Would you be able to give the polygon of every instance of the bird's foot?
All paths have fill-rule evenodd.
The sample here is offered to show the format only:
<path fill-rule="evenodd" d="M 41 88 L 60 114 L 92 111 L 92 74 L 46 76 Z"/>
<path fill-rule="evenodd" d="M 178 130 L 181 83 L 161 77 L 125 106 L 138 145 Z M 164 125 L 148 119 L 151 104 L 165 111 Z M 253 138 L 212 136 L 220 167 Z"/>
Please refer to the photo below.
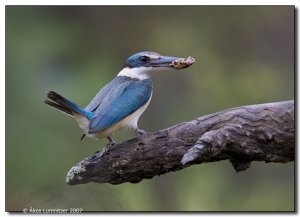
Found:
<path fill-rule="evenodd" d="M 113 138 L 109 136 L 106 138 L 110 141 L 109 142 L 106 147 L 106 149 L 110 149 L 112 146 L 116 144 L 116 142 L 112 139 Z"/>
<path fill-rule="evenodd" d="M 109 135 L 107 138 L 109 141 L 110 142 L 106 145 L 107 146 L 103 148 L 100 154 L 100 158 L 101 157 L 107 153 L 116 143 Z"/>
<path fill-rule="evenodd" d="M 106 150 L 108 150 L 114 145 L 116 144 L 111 142 L 106 145 Z"/>
<path fill-rule="evenodd" d="M 135 129 L 135 132 L 139 135 L 137 136 L 141 136 L 147 133 L 147 132 L 141 129 L 137 129 L 139 128 Z"/>

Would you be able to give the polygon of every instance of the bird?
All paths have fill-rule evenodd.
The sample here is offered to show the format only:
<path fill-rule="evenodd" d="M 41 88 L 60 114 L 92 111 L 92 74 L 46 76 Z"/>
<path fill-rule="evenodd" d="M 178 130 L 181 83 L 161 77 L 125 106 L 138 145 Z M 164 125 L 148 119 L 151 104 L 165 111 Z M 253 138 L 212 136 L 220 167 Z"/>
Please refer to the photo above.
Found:
<path fill-rule="evenodd" d="M 143 135 L 145 131 L 138 128 L 138 120 L 147 108 L 151 100 L 153 91 L 153 84 L 151 78 L 155 73 L 172 69 L 179 69 L 173 63 L 184 58 L 168 56 L 163 56 L 157 53 L 148 51 L 143 51 L 132 55 L 127 60 L 116 77 L 107 84 L 99 91 L 85 108 L 78 105 L 54 91 L 49 91 L 44 103 L 70 116 L 74 117 L 79 126 L 84 131 L 81 140 L 86 136 L 96 140 L 106 137 L 111 145 L 116 143 L 112 137 L 114 133 L 121 129 L 130 128 L 139 135 Z M 180 68 L 188 67 L 187 64 Z"/>

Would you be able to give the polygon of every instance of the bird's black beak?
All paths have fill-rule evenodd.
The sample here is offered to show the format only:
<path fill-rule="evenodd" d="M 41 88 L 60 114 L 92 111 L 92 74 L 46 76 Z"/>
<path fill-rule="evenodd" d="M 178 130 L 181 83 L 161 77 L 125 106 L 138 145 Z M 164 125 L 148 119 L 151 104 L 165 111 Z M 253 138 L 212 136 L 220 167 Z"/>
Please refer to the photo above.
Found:
<path fill-rule="evenodd" d="M 161 56 L 157 59 L 151 60 L 148 64 L 153 67 L 168 67 L 177 69 L 181 69 L 186 68 L 192 65 L 195 61 L 195 59 L 191 57 L 185 58 L 173 57 L 165 56 Z"/>
<path fill-rule="evenodd" d="M 172 67 L 171 64 L 175 61 L 182 58 L 177 57 L 162 56 L 161 55 L 158 59 L 152 60 L 149 62 L 149 66 L 156 67 Z"/>

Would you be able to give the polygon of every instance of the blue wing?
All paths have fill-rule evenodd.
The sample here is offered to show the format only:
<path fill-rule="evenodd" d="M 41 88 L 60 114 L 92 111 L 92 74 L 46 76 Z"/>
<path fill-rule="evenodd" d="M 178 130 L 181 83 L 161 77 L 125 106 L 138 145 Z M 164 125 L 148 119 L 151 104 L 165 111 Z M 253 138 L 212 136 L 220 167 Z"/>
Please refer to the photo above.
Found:
<path fill-rule="evenodd" d="M 131 79 L 123 83 L 118 88 L 114 88 L 105 95 L 104 100 L 98 107 L 96 111 L 94 116 L 90 122 L 89 133 L 95 133 L 103 130 L 113 125 L 126 117 L 135 111 L 143 105 L 148 101 L 151 95 L 152 91 L 152 81 L 149 79 L 141 80 L 137 80 Z"/>
<path fill-rule="evenodd" d="M 113 98 L 118 94 L 112 94 L 109 92 L 114 92 L 118 91 L 122 92 L 128 83 L 129 81 L 130 83 L 132 79 L 128 77 L 124 76 L 118 76 L 113 79 L 113 80 L 103 87 L 91 101 L 86 107 L 85 110 L 92 112 L 96 112 L 101 104 L 105 104 L 107 101 L 108 100 L 112 100 L 112 96 Z M 106 97 L 109 96 L 111 97 Z"/>

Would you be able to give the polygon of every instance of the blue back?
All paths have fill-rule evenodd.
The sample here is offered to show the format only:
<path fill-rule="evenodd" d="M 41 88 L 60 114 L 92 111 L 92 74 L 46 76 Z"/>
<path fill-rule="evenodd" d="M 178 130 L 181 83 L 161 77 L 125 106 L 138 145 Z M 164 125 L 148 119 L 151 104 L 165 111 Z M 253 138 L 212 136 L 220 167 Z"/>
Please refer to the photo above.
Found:
<path fill-rule="evenodd" d="M 89 133 L 95 133 L 103 130 L 115 124 L 123 119 L 135 111 L 146 103 L 149 99 L 151 95 L 152 91 L 152 82 L 150 79 L 146 79 L 142 80 L 134 79 L 124 76 L 119 76 L 114 79 L 101 90 L 94 98 L 91 102 L 86 108 L 86 110 L 94 112 L 94 115 L 90 122 Z"/>
<path fill-rule="evenodd" d="M 115 94 L 112 93 L 117 90 L 122 91 L 128 82 L 131 82 L 132 79 L 130 77 L 122 76 L 117 76 L 111 81 L 102 88 L 91 101 L 86 107 L 85 110 L 93 112 L 95 112 L 100 105 L 106 103 L 107 101 L 111 101 L 116 97 Z M 110 93 L 109 95 L 107 94 Z"/>

